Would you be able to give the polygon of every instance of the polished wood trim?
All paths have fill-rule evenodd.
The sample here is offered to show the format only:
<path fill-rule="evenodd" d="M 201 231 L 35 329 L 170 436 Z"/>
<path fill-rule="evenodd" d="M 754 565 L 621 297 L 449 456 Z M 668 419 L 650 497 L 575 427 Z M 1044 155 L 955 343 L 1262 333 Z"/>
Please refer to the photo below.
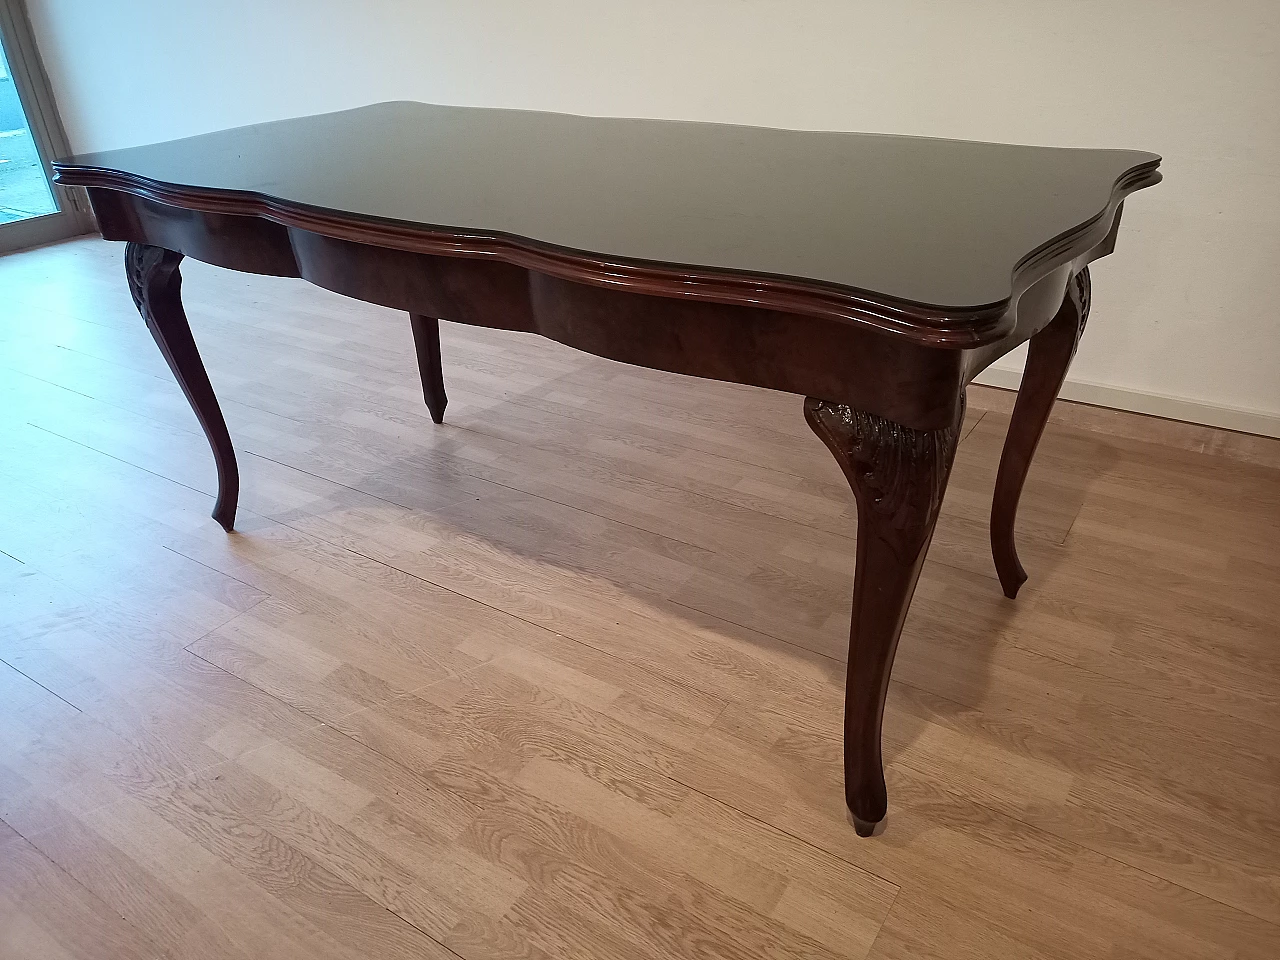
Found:
<path fill-rule="evenodd" d="M 955 396 L 972 374 L 968 351 L 927 347 L 905 338 L 889 337 L 865 325 L 754 307 L 649 295 L 566 280 L 497 260 L 430 255 L 334 238 L 280 225 L 265 219 L 185 210 L 115 191 L 91 189 L 89 194 L 106 239 L 145 242 L 234 270 L 300 277 L 342 295 L 419 315 L 475 325 L 535 333 L 598 356 L 670 372 L 753 385 L 849 404 L 918 429 L 934 429 L 948 423 Z M 1055 273 L 1020 299 L 1021 320 L 1046 324 L 1061 300 Z"/>
<path fill-rule="evenodd" d="M 1001 458 L 994 494 L 990 525 L 990 537 L 993 555 L 1002 588 L 1007 598 L 1015 598 L 1027 575 L 1017 555 L 1014 533 L 1018 503 L 1036 449 L 1078 346 L 1088 318 L 1091 295 L 1090 278 L 1087 267 L 1074 277 L 1059 311 L 1049 325 L 1030 340 L 1025 368 Z"/>
<path fill-rule="evenodd" d="M 337 239 L 438 256 L 494 259 L 562 279 L 647 295 L 764 308 L 858 324 L 931 346 L 974 347 L 1000 340 L 1014 328 L 1018 295 L 1063 262 L 1088 262 L 1112 234 L 1112 225 L 1126 195 L 1159 182 L 1158 159 L 1132 167 L 1116 180 L 1105 206 L 1094 217 L 1031 251 L 1014 267 L 1011 298 L 994 304 L 972 307 L 915 304 L 887 298 L 880 294 L 795 278 L 740 274 L 694 266 L 635 262 L 552 246 L 531 239 L 469 230 L 449 230 L 309 207 L 258 193 L 204 189 L 160 182 L 122 171 L 61 163 L 54 166 L 56 182 L 119 192 L 183 209 L 216 214 L 255 217 Z"/>

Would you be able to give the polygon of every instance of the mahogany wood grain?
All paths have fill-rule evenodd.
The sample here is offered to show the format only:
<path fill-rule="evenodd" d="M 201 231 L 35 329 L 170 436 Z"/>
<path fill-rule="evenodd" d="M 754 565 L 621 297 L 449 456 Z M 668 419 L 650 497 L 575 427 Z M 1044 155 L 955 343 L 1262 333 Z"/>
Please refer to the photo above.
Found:
<path fill-rule="evenodd" d="M 859 835 L 868 837 L 886 812 L 887 799 L 881 755 L 881 726 L 894 655 L 941 505 L 959 439 L 965 404 L 960 396 L 951 426 L 935 431 L 916 431 L 873 415 L 809 398 L 804 407 L 806 420 L 835 456 L 854 492 L 858 507 L 858 546 L 848 660 L 844 730 L 845 797 Z"/>
<path fill-rule="evenodd" d="M 195 343 L 181 300 L 181 277 L 179 269 L 182 254 L 141 243 L 130 243 L 126 245 L 125 266 L 128 283 L 135 303 L 160 351 L 196 415 L 213 451 L 218 477 L 218 493 L 211 516 L 228 532 L 233 528 L 239 492 L 239 474 L 233 446 L 222 413 Z"/>
<path fill-rule="evenodd" d="M 1091 291 L 1088 267 L 1077 274 L 1055 318 L 1031 339 L 1022 381 L 1002 454 L 995 488 L 990 527 L 991 547 L 1004 594 L 1012 600 L 1028 577 L 1017 555 L 1014 534 L 1018 503 L 1034 454 L 1087 322 Z"/>
<path fill-rule="evenodd" d="M 1022 480 L 1064 369 L 1055 318 L 1089 261 L 1112 252 L 1124 197 L 1160 180 L 1158 156 L 1134 151 L 1065 150 L 874 135 L 814 133 L 403 104 L 382 105 L 59 161 L 58 182 L 86 187 L 105 239 L 130 241 L 129 273 L 138 304 L 210 439 L 221 479 L 215 517 L 228 530 L 235 517 L 238 480 L 230 441 L 178 301 L 177 265 L 183 255 L 242 271 L 301 278 L 349 297 L 410 312 L 426 405 L 439 423 L 446 404 L 436 319 L 537 334 L 606 359 L 676 373 L 768 388 L 806 396 L 806 417 L 840 462 L 857 498 L 860 527 L 846 709 L 846 799 L 861 834 L 885 815 L 879 728 L 894 652 L 931 536 L 958 438 L 966 385 L 986 365 L 1031 338 L 1028 397 L 1016 413 L 993 517 L 993 545 L 1007 592 L 1013 569 L 1012 521 Z"/>
<path fill-rule="evenodd" d="M 425 402 L 435 423 L 442 423 L 447 401 L 443 377 L 439 329 L 439 320 L 411 313 L 410 317 Z"/>

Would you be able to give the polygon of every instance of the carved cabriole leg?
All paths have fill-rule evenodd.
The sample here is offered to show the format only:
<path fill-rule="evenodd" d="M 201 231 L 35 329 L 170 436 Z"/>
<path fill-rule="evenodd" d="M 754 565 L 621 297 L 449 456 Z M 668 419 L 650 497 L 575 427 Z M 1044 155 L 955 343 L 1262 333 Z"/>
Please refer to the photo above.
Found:
<path fill-rule="evenodd" d="M 125 262 L 127 279 L 135 304 L 197 417 L 212 448 L 218 473 L 218 492 L 212 516 L 225 530 L 232 530 L 237 506 L 239 481 L 237 463 L 227 428 L 188 324 L 180 297 L 181 278 L 179 270 L 182 254 L 146 244 L 129 243 L 126 248 Z"/>
<path fill-rule="evenodd" d="M 1027 576 L 1017 555 L 1014 537 L 1016 513 L 1023 486 L 1035 451 L 1075 353 L 1088 317 L 1091 289 L 1087 266 L 1080 271 L 1068 285 L 1062 306 L 1051 322 L 1030 340 L 1024 373 L 1003 450 L 995 489 L 990 529 L 992 550 L 998 575 L 1005 595 L 1013 599 Z"/>
<path fill-rule="evenodd" d="M 434 422 L 438 424 L 442 422 L 447 400 L 443 379 L 438 319 L 412 314 L 410 316 L 425 401 Z"/>
<path fill-rule="evenodd" d="M 844 731 L 845 797 L 859 835 L 868 837 L 885 813 L 887 801 L 881 754 L 881 722 L 895 650 L 938 515 L 959 437 L 964 407 L 963 394 L 958 399 L 953 424 L 936 431 L 920 431 L 844 406 L 810 398 L 805 401 L 806 420 L 835 456 L 853 488 L 858 508 L 857 554 L 847 676 Z"/>

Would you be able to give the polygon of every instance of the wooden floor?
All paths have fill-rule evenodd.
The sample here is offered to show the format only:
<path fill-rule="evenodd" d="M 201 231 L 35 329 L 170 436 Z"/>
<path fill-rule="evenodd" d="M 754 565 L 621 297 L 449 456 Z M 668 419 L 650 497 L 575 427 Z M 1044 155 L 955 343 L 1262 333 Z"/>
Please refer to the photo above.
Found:
<path fill-rule="evenodd" d="M 1280 443 L 1060 405 L 1024 496 L 1020 543 L 1031 579 L 1015 603 L 1001 597 L 985 527 L 1010 396 L 975 388 L 947 502 L 901 643 L 885 723 L 889 813 L 882 835 L 858 840 L 841 803 L 839 734 L 855 533 L 853 499 L 833 459 L 803 423 L 799 397 L 630 369 L 522 335 L 444 325 L 447 423 L 434 427 L 421 400 L 407 318 L 292 281 L 240 276 L 187 261 L 186 304 L 238 448 L 244 487 L 238 533 L 227 535 L 208 517 L 215 475 L 206 442 L 130 302 L 117 246 L 86 240 L 0 259 L 0 958 L 23 958 L 819 958 L 1280 957 Z M 1110 322 L 1101 276 L 1093 325 Z"/>

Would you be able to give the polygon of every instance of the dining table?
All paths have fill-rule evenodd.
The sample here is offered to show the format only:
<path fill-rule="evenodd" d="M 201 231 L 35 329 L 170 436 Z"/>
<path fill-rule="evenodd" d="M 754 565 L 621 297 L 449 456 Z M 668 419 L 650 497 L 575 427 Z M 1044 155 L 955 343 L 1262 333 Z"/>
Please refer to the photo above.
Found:
<path fill-rule="evenodd" d="M 995 569 L 1009 599 L 1026 579 L 1015 545 L 1015 516 L 1027 471 L 1090 314 L 1089 263 L 1114 251 L 1126 197 L 1161 180 L 1159 156 L 1140 151 L 1012 145 L 873 133 L 788 130 L 702 122 L 592 117 L 522 110 L 392 102 L 252 125 L 161 143 L 67 157 L 53 163 L 57 183 L 85 189 L 104 240 L 125 242 L 125 273 L 135 304 L 210 442 L 219 480 L 212 517 L 229 532 L 235 521 L 239 482 L 235 450 L 182 305 L 180 266 L 185 257 L 246 273 L 300 278 L 343 295 L 409 313 L 426 406 L 439 424 L 447 405 L 438 320 L 536 334 L 620 363 L 797 394 L 807 423 L 838 462 L 857 502 L 857 537 L 843 727 L 845 799 L 858 835 L 870 836 L 887 811 L 880 729 L 894 654 L 937 520 L 961 433 L 967 385 L 992 362 L 1028 342 L 1027 360 L 995 481 L 990 533 Z"/>

